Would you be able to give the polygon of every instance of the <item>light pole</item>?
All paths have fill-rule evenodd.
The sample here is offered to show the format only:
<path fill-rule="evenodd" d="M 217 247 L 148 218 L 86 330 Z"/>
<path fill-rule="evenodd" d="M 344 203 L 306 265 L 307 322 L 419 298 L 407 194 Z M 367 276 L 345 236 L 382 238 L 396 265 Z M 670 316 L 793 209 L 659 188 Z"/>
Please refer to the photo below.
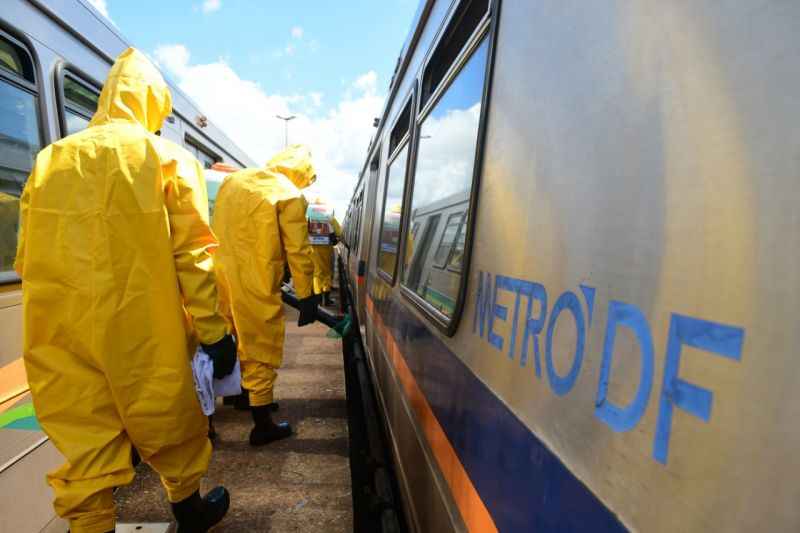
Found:
<path fill-rule="evenodd" d="M 285 148 L 288 147 L 288 122 L 292 120 L 297 117 L 295 115 L 291 115 L 286 117 L 280 115 L 276 115 L 276 118 L 283 120 L 285 125 Z"/>

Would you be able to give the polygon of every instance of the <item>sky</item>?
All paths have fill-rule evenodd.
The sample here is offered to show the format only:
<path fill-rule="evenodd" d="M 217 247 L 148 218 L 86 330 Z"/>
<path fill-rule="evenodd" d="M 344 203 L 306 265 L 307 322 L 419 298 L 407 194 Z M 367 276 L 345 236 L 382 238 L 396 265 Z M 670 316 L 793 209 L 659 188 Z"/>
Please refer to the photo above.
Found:
<path fill-rule="evenodd" d="M 88 0 L 102 14 L 111 20 L 131 43 L 149 55 L 164 73 L 201 107 L 204 113 L 260 166 L 284 146 L 284 123 L 274 115 L 297 116 L 289 124 L 289 142 L 310 145 L 318 175 L 318 182 L 304 192 L 310 201 L 320 196 L 335 207 L 337 218 L 342 218 L 363 162 L 371 135 L 373 118 L 380 116 L 394 66 L 417 9 L 418 0 L 138 0 Z"/>

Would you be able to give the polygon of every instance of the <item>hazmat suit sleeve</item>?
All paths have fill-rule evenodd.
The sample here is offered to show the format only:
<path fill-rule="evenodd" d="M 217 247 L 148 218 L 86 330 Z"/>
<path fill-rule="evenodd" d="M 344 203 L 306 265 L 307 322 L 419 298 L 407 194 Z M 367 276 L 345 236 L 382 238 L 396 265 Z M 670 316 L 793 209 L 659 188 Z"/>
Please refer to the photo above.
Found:
<path fill-rule="evenodd" d="M 292 277 L 295 291 L 300 299 L 313 295 L 313 281 L 314 265 L 312 261 L 312 251 L 308 236 L 308 228 L 306 218 L 307 204 L 303 196 L 299 196 L 278 202 L 278 217 L 281 237 Z"/>
<path fill-rule="evenodd" d="M 341 239 L 342 235 L 342 229 L 336 218 L 334 218 L 336 217 L 332 218 L 332 223 L 334 230 L 335 236 L 336 234 L 337 239 Z"/>
<path fill-rule="evenodd" d="M 165 192 L 165 202 L 169 217 L 172 240 L 174 261 L 185 308 L 191 316 L 199 341 L 204 344 L 212 344 L 220 340 L 227 332 L 226 322 L 218 313 L 218 300 L 212 254 L 218 243 L 209 226 L 207 199 L 200 165 L 195 161 L 184 163 L 173 160 L 169 164 L 169 171 L 174 176 L 167 184 Z"/>

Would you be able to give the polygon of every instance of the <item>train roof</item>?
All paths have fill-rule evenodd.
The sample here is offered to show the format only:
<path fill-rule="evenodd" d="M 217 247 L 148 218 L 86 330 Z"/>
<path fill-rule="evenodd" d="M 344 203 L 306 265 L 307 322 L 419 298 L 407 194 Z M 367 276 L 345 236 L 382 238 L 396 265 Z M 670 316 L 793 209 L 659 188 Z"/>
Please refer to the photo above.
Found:
<path fill-rule="evenodd" d="M 101 14 L 86 0 L 49 0 L 46 5 L 42 0 L 27 0 L 34 6 L 84 45 L 112 65 L 115 57 L 127 48 L 133 46 L 109 20 Z M 226 134 L 209 119 L 205 115 L 198 105 L 191 100 L 165 73 L 165 79 L 172 93 L 173 99 L 173 113 L 177 115 L 192 127 L 192 134 L 225 152 L 238 163 L 245 167 L 257 166 L 255 162 L 229 138 Z M 201 117 L 206 119 L 204 127 L 197 127 Z"/>
<path fill-rule="evenodd" d="M 395 99 L 400 85 L 399 81 L 405 76 L 409 62 L 431 10 L 436 0 L 419 0 L 418 6 L 414 15 L 409 32 L 401 48 L 389 86 L 389 94 L 385 102 L 374 134 L 370 142 L 367 152 L 367 156 L 360 172 L 354 191 L 358 188 L 363 178 L 375 147 L 375 139 L 379 138 L 386 124 L 387 115 Z"/>

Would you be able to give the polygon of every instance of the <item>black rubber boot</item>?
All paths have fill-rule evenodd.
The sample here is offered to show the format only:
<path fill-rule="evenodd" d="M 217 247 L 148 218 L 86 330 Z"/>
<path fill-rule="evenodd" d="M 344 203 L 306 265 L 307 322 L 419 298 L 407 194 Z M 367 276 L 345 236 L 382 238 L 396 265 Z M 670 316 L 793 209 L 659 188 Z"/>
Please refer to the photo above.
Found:
<path fill-rule="evenodd" d="M 219 486 L 208 492 L 205 497 L 201 498 L 198 490 L 188 498 L 180 502 L 171 504 L 172 510 L 177 522 L 177 533 L 206 533 L 212 527 L 221 521 L 227 512 L 230 504 L 229 492 L 223 487 Z"/>
<path fill-rule="evenodd" d="M 261 446 L 289 437 L 292 433 L 292 429 L 289 423 L 283 422 L 276 424 L 272 421 L 271 415 L 273 403 L 265 406 L 252 407 L 251 412 L 255 425 L 250 434 L 249 441 L 252 446 Z"/>
<path fill-rule="evenodd" d="M 213 443 L 217 436 L 217 435 L 213 421 L 213 415 L 209 415 L 208 418 L 209 429 L 208 430 L 208 436 L 209 440 Z"/>
<path fill-rule="evenodd" d="M 250 410 L 249 396 L 249 392 L 247 390 L 243 390 L 243 391 L 240 395 L 236 397 L 234 404 L 234 408 L 237 410 Z"/>

